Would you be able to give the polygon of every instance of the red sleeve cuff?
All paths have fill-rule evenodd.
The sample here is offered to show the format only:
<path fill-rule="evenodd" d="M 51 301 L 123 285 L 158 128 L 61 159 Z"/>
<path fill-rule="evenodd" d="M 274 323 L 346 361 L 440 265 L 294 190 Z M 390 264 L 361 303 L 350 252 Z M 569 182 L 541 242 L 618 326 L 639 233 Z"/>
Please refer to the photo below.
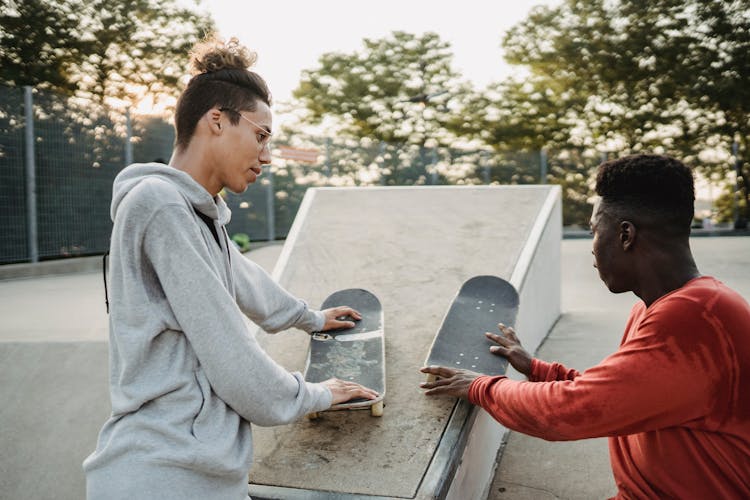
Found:
<path fill-rule="evenodd" d="M 469 388 L 468 395 L 468 399 L 470 403 L 480 406 L 483 406 L 483 395 L 489 391 L 490 387 L 502 380 L 508 378 L 505 376 L 480 376 L 473 381 Z"/>
<path fill-rule="evenodd" d="M 531 381 L 537 382 L 538 381 L 543 381 L 546 379 L 546 375 L 550 369 L 550 364 L 536 358 L 532 358 L 531 365 L 531 372 L 528 378 Z"/>

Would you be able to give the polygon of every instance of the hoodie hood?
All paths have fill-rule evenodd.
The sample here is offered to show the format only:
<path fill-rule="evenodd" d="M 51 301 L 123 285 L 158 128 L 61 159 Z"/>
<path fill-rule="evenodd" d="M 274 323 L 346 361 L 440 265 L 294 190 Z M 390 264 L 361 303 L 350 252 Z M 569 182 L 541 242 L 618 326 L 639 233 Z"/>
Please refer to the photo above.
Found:
<path fill-rule="evenodd" d="M 114 222 L 119 205 L 129 192 L 143 180 L 157 178 L 173 184 L 193 207 L 208 217 L 215 220 L 222 226 L 227 224 L 231 218 L 231 212 L 220 195 L 214 198 L 196 181 L 187 173 L 170 166 L 157 163 L 147 163 L 143 164 L 132 164 L 121 171 L 116 177 L 113 184 L 113 194 L 111 208 L 111 217 Z"/>

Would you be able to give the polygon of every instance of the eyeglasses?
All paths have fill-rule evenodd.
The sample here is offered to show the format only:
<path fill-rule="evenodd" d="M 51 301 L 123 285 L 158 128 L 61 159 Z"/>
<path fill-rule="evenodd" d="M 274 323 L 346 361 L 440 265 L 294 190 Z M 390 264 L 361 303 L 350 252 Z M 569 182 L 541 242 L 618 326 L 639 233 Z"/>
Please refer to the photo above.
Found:
<path fill-rule="evenodd" d="M 229 108 L 219 108 L 219 111 L 223 112 L 228 111 L 235 113 L 243 119 L 259 129 L 256 133 L 256 139 L 262 149 L 268 146 L 272 137 L 272 133 L 262 126 L 251 120 L 243 115 L 237 110 Z"/>

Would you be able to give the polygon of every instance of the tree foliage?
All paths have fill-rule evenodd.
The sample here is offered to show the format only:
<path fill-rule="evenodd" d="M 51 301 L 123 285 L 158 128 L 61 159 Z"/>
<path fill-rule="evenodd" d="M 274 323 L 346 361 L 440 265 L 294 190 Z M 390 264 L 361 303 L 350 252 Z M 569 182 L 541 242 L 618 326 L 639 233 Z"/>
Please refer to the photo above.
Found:
<path fill-rule="evenodd" d="M 526 82 L 506 82 L 498 87 L 499 99 L 479 103 L 476 133 L 497 144 L 506 143 L 510 146 L 535 145 L 620 153 L 652 151 L 674 154 L 683 158 L 707 175 L 721 173 L 726 179 L 734 168 L 731 156 L 732 141 L 738 141 L 740 157 L 746 158 L 750 152 L 750 37 L 750 4 L 745 0 L 567 0 L 556 8 L 540 7 L 507 33 L 503 43 L 508 61 L 529 68 L 530 76 Z M 740 183 L 746 207 L 748 194 L 747 170 L 741 168 Z M 495 120 L 493 114 L 506 119 Z"/>
<path fill-rule="evenodd" d="M 70 81 L 69 71 L 73 65 L 84 57 L 83 52 L 85 50 L 77 36 L 78 20 L 69 7 L 44 0 L 27 0 L 20 2 L 9 0 L 3 0 L 0 16 L 0 77 L 4 83 L 15 85 L 32 85 L 43 84 L 54 89 L 69 93 L 75 89 L 75 83 Z"/>
<path fill-rule="evenodd" d="M 398 31 L 383 39 L 364 39 L 362 50 L 352 53 L 326 53 L 319 58 L 319 68 L 303 72 L 301 82 L 293 94 L 309 112 L 307 119 L 308 123 L 319 123 L 325 119 L 334 119 L 340 130 L 355 137 L 364 137 L 392 143 L 408 143 L 422 146 L 426 143 L 447 144 L 456 139 L 446 134 L 445 123 L 450 120 L 451 111 L 447 105 L 452 95 L 462 92 L 462 84 L 451 66 L 452 58 L 449 44 L 442 41 L 436 33 L 426 33 L 420 36 Z"/>
<path fill-rule="evenodd" d="M 96 97 L 138 98 L 148 94 L 175 96 L 179 78 L 185 73 L 189 48 L 208 32 L 214 31 L 211 17 L 183 7 L 173 0 L 2 0 L 4 5 L 0 17 L 0 82 L 12 85 L 28 85 L 60 91 L 69 95 L 82 94 Z"/>

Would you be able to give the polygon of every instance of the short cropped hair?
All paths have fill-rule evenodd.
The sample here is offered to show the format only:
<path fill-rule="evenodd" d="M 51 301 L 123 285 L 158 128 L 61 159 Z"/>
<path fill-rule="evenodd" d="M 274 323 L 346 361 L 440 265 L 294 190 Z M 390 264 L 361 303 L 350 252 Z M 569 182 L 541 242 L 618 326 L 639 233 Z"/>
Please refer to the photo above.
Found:
<path fill-rule="evenodd" d="M 176 148 L 183 149 L 187 147 L 194 134 L 198 122 L 206 112 L 216 106 L 237 112 L 242 110 L 255 111 L 258 99 L 270 107 L 271 95 L 265 81 L 256 73 L 247 69 L 255 63 L 256 54 L 240 44 L 235 37 L 226 42 L 214 36 L 195 46 L 191 54 L 191 61 L 193 68 L 193 75 L 177 102 L 175 114 Z M 237 113 L 229 113 L 230 124 L 236 125 L 241 118 Z"/>
<path fill-rule="evenodd" d="M 678 236 L 689 235 L 694 213 L 694 181 L 691 169 L 675 158 L 651 154 L 637 154 L 605 162 L 599 166 L 596 179 L 596 193 L 600 196 L 605 212 L 621 221 L 628 220 L 640 227 L 657 230 L 667 235 Z"/>

